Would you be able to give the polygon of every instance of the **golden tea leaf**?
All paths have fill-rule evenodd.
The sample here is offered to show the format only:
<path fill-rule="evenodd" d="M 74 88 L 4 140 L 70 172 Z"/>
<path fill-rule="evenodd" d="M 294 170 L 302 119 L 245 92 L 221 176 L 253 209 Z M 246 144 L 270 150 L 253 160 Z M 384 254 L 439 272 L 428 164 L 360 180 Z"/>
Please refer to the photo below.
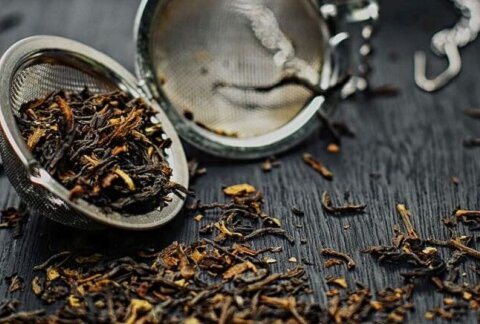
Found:
<path fill-rule="evenodd" d="M 433 312 L 429 311 L 427 311 L 426 313 L 425 311 L 424 318 L 427 320 L 433 320 L 435 318 L 435 314 Z"/>
<path fill-rule="evenodd" d="M 396 208 L 401 217 L 406 229 L 408 234 L 410 238 L 416 239 L 420 238 L 419 237 L 415 230 L 411 221 L 412 215 L 409 210 L 408 210 L 404 204 L 397 204 Z"/>
<path fill-rule="evenodd" d="M 382 303 L 378 301 L 372 300 L 371 302 L 370 300 L 370 305 L 371 305 L 373 309 L 377 310 L 377 311 L 382 309 L 383 308 L 383 304 Z"/>
<path fill-rule="evenodd" d="M 239 196 L 243 195 L 247 193 L 252 193 L 256 192 L 256 188 L 251 185 L 246 183 L 242 184 L 239 184 L 230 186 L 223 189 L 224 194 L 228 195 L 229 196 Z"/>
<path fill-rule="evenodd" d="M 260 299 L 262 303 L 264 303 L 275 307 L 282 308 L 288 310 L 295 308 L 296 304 L 296 301 L 294 297 L 287 297 L 283 298 L 273 297 L 262 295 Z"/>
<path fill-rule="evenodd" d="M 196 249 L 191 253 L 190 257 L 195 261 L 193 262 L 199 263 L 203 258 L 203 254 L 201 253 Z"/>
<path fill-rule="evenodd" d="M 436 248 L 432 247 L 427 247 L 423 249 L 422 252 L 423 253 L 427 255 L 433 255 L 437 253 L 439 251 Z"/>
<path fill-rule="evenodd" d="M 233 232 L 228 229 L 223 221 L 222 221 L 215 223 L 215 226 L 221 233 L 222 234 L 229 237 L 243 237 L 243 235 L 241 233 Z"/>
<path fill-rule="evenodd" d="M 340 152 L 340 146 L 334 143 L 330 143 L 327 147 L 327 152 L 330 153 L 335 154 Z"/>
<path fill-rule="evenodd" d="M 184 324 L 201 324 L 201 322 L 195 317 L 191 317 L 187 318 L 184 322 Z"/>
<path fill-rule="evenodd" d="M 122 144 L 124 145 L 117 146 L 111 150 L 113 151 L 110 153 L 114 156 L 115 156 L 128 151 L 128 146 L 126 144 Z"/>
<path fill-rule="evenodd" d="M 234 243 L 233 247 L 235 251 L 241 254 L 252 256 L 256 256 L 260 253 L 257 251 L 252 249 L 247 246 L 241 244 L 235 243 Z"/>
<path fill-rule="evenodd" d="M 308 153 L 303 153 L 303 158 L 304 162 L 316 171 L 321 174 L 324 179 L 328 180 L 332 180 L 333 178 L 333 173 L 319 161 L 315 159 L 312 155 Z"/>
<path fill-rule="evenodd" d="M 480 217 L 480 211 L 470 210 L 464 210 L 460 209 L 455 211 L 455 216 L 460 218 L 466 216 L 473 216 Z"/>
<path fill-rule="evenodd" d="M 443 302 L 444 302 L 445 305 L 452 305 L 456 303 L 456 300 L 453 298 L 444 298 Z"/>
<path fill-rule="evenodd" d="M 42 292 L 43 290 L 41 282 L 39 277 L 37 276 L 35 276 L 31 282 L 31 286 L 33 293 L 37 296 L 39 296 Z"/>
<path fill-rule="evenodd" d="M 60 275 L 57 269 L 51 266 L 46 269 L 47 280 L 50 281 L 52 281 L 60 277 Z"/>
<path fill-rule="evenodd" d="M 195 274 L 195 271 L 193 267 L 189 264 L 185 264 L 181 267 L 180 272 L 180 274 L 183 278 L 188 279 L 193 278 Z"/>
<path fill-rule="evenodd" d="M 264 257 L 263 259 L 262 257 L 262 262 L 266 263 L 267 264 L 272 264 L 277 262 L 277 260 L 273 258 L 269 257 Z"/>
<path fill-rule="evenodd" d="M 403 323 L 404 321 L 404 315 L 399 313 L 398 313 L 393 312 L 388 315 L 388 320 L 395 323 Z"/>
<path fill-rule="evenodd" d="M 148 301 L 139 299 L 132 299 L 130 303 L 130 314 L 128 318 L 125 322 L 125 324 L 134 324 L 137 320 L 138 314 L 143 312 L 147 312 L 151 310 L 153 307 Z"/>
<path fill-rule="evenodd" d="M 81 306 L 80 299 L 77 297 L 73 295 L 70 295 L 68 298 L 68 304 L 73 308 L 80 308 Z"/>
<path fill-rule="evenodd" d="M 46 134 L 46 130 L 42 128 L 37 128 L 31 135 L 28 139 L 27 142 L 27 146 L 30 151 L 33 151 L 35 147 L 38 143 Z"/>
<path fill-rule="evenodd" d="M 94 303 L 94 304 L 96 308 L 101 309 L 105 308 L 105 306 L 106 306 L 104 301 L 100 300 L 99 300 Z"/>
<path fill-rule="evenodd" d="M 473 296 L 472 293 L 466 291 L 464 292 L 463 293 L 463 299 L 468 301 L 468 300 L 472 299 Z"/>
<path fill-rule="evenodd" d="M 179 286 L 181 287 L 185 287 L 188 286 L 188 282 L 184 279 L 179 279 L 181 280 L 176 280 L 174 283 Z"/>
<path fill-rule="evenodd" d="M 118 168 L 113 171 L 123 180 L 129 189 L 131 191 L 135 191 L 136 189 L 135 185 L 133 181 L 129 175 L 122 170 Z"/>
<path fill-rule="evenodd" d="M 240 263 L 235 265 L 231 267 L 226 271 L 225 271 L 222 278 L 228 280 L 248 270 L 252 270 L 254 272 L 258 271 L 254 264 L 249 261 L 245 261 L 247 262 Z"/>
<path fill-rule="evenodd" d="M 328 284 L 334 284 L 340 287 L 345 289 L 349 287 L 348 286 L 346 279 L 343 277 L 330 277 L 332 278 L 328 278 L 327 281 Z"/>
<path fill-rule="evenodd" d="M 74 199 L 77 198 L 81 196 L 85 193 L 85 189 L 80 185 L 75 185 L 70 191 L 70 199 Z"/>
<path fill-rule="evenodd" d="M 69 105 L 66 100 L 59 96 L 56 96 L 56 101 L 64 116 L 65 121 L 67 126 L 67 129 L 72 129 L 74 121 L 73 117 L 73 113 L 71 108 Z"/>

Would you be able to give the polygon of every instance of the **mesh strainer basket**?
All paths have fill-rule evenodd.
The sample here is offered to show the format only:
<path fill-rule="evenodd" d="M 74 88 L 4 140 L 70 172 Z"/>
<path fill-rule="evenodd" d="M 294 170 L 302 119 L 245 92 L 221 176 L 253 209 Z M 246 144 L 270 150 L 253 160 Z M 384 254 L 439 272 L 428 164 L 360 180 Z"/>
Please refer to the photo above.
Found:
<path fill-rule="evenodd" d="M 114 212 L 109 213 L 81 199 L 73 201 L 69 200 L 69 191 L 52 178 L 37 162 L 28 150 L 16 124 L 14 115 L 18 113 L 21 104 L 46 95 L 52 91 L 61 89 L 72 90 L 82 90 L 86 84 L 94 93 L 110 91 L 120 89 L 137 97 L 141 95 L 135 78 L 121 66 L 108 57 L 82 44 L 62 38 L 48 36 L 39 36 L 23 40 L 11 47 L 0 62 L 0 124 L 1 128 L 0 147 L 5 171 L 13 186 L 27 206 L 58 222 L 81 228 L 99 228 L 102 224 L 128 229 L 147 229 L 159 226 L 167 222 L 177 214 L 183 205 L 183 200 L 175 195 L 167 207 L 141 215 L 127 216 Z M 171 123 L 155 102 L 150 102 L 158 111 L 157 117 L 161 122 L 166 135 L 172 139 L 173 145 L 167 152 L 167 160 L 174 171 L 172 180 L 187 187 L 188 183 L 188 171 L 184 152 L 179 139 Z"/>
<path fill-rule="evenodd" d="M 25 39 L 12 46 L 4 55 L 0 63 L 0 149 L 6 174 L 24 202 L 30 207 L 58 222 L 81 228 L 96 228 L 108 225 L 126 229 L 149 229 L 162 225 L 178 214 L 184 201 L 175 195 L 168 206 L 145 214 L 128 217 L 114 212 L 108 213 L 82 200 L 70 201 L 68 190 L 58 183 L 41 167 L 28 150 L 16 125 L 15 117 L 22 103 L 44 96 L 54 90 L 81 90 L 86 84 L 92 92 L 99 93 L 120 89 L 136 97 L 144 97 L 158 112 L 157 117 L 173 144 L 167 152 L 167 160 L 173 170 L 172 181 L 188 187 L 188 170 L 185 155 L 177 133 L 187 141 L 207 152 L 224 157 L 242 159 L 266 156 L 288 149 L 302 140 L 320 125 L 317 113 L 328 114 L 335 96 L 327 97 L 312 94 L 305 83 L 318 88 L 327 89 L 338 82 L 347 72 L 350 60 L 346 46 L 347 34 L 339 31 L 344 19 L 339 19 L 338 4 L 321 5 L 311 0 L 144 0 L 140 7 L 135 25 L 137 50 L 136 64 L 138 80 L 109 57 L 75 41 L 51 36 L 39 36 Z M 354 0 L 355 4 L 374 1 Z"/>

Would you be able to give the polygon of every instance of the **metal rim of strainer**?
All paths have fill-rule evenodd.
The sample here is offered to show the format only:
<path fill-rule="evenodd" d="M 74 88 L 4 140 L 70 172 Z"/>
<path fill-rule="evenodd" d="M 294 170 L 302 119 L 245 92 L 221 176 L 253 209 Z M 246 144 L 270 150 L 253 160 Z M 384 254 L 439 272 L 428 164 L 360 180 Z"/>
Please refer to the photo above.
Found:
<path fill-rule="evenodd" d="M 5 142 L 11 147 L 29 174 L 30 180 L 34 186 L 41 186 L 60 199 L 74 211 L 86 216 L 94 224 L 101 224 L 129 230 L 143 230 L 155 228 L 163 225 L 175 217 L 183 207 L 184 199 L 172 194 L 172 201 L 165 207 L 142 215 L 126 216 L 116 212 L 108 213 L 82 199 L 73 201 L 69 199 L 69 191 L 58 182 L 44 169 L 38 163 L 27 148 L 15 121 L 12 104 L 10 98 L 10 87 L 14 77 L 18 71 L 38 62 L 51 63 L 54 57 L 58 57 L 59 61 L 92 76 L 103 78 L 104 82 L 112 83 L 121 90 L 126 91 L 137 97 L 145 97 L 138 85 L 137 79 L 116 61 L 104 54 L 76 41 L 54 36 L 34 36 L 22 40 L 11 46 L 0 60 L 0 125 Z M 157 103 L 150 101 L 149 103 L 158 111 L 157 117 L 162 123 L 166 135 L 172 139 L 173 145 L 167 152 L 167 160 L 173 170 L 172 180 L 188 188 L 188 166 L 181 142 L 171 122 Z M 9 161 L 4 158 L 3 163 L 5 168 L 9 168 Z M 87 67 L 89 71 L 81 70 L 80 65 Z"/>
<path fill-rule="evenodd" d="M 137 12 L 134 29 L 135 42 L 137 47 L 136 58 L 136 73 L 153 97 L 162 107 L 174 125 L 181 138 L 200 149 L 216 156 L 235 159 L 253 159 L 268 156 L 282 152 L 298 144 L 304 140 L 322 124 L 316 115 L 320 112 L 327 116 L 333 109 L 333 105 L 328 103 L 326 98 L 322 96 L 316 96 L 287 124 L 267 134 L 248 138 L 232 138 L 215 134 L 196 125 L 182 116 L 169 101 L 158 84 L 154 72 L 153 63 L 150 53 L 152 44 L 151 33 L 151 28 L 155 16 L 156 10 L 160 10 L 158 6 L 165 5 L 169 0 L 143 0 Z M 320 72 L 320 83 L 322 87 L 327 88 L 333 83 L 335 83 L 331 57 L 330 31 L 318 7 L 319 22 L 323 35 L 324 51 L 322 68 Z M 318 6 L 315 2 L 311 1 L 312 6 Z"/>

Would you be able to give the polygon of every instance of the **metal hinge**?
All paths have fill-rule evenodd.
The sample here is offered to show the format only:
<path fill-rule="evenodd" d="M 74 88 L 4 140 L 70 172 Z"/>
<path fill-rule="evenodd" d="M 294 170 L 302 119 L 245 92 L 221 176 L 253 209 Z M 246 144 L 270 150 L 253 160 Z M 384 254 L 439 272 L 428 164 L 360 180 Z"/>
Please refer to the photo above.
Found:
<path fill-rule="evenodd" d="M 137 83 L 137 87 L 138 89 L 145 98 L 149 100 L 153 100 L 156 98 L 158 98 L 158 95 L 156 95 L 156 90 L 155 92 L 148 86 L 147 82 L 143 79 L 142 79 Z"/>

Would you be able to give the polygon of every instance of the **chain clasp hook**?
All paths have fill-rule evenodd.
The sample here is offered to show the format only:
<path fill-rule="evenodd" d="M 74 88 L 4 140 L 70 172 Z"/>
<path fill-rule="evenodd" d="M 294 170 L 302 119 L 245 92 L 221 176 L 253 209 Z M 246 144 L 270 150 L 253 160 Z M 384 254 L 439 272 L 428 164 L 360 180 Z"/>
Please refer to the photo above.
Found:
<path fill-rule="evenodd" d="M 444 53 L 448 60 L 448 66 L 446 70 L 433 79 L 428 79 L 426 75 L 426 54 L 421 51 L 416 51 L 414 58 L 414 76 L 416 85 L 423 90 L 427 92 L 433 92 L 438 90 L 445 86 L 445 85 L 459 74 L 462 66 L 461 57 L 457 45 L 453 42 L 446 42 L 444 46 Z"/>

